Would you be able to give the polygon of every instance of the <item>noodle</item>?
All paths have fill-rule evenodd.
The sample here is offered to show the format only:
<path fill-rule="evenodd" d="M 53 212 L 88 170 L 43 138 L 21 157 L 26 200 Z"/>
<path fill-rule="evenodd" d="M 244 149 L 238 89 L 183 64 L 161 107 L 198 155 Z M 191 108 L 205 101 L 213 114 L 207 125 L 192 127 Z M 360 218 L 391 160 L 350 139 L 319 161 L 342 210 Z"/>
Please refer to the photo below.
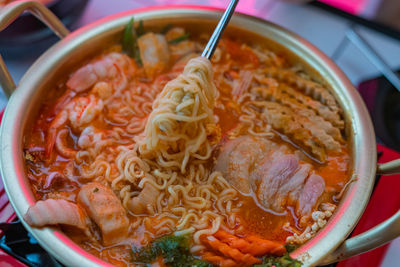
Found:
<path fill-rule="evenodd" d="M 203 58 L 195 58 L 189 61 L 182 74 L 168 83 L 155 100 L 155 89 L 141 84 L 132 84 L 125 89 L 115 92 L 111 98 L 105 101 L 105 105 L 112 110 L 120 105 L 114 104 L 123 101 L 125 108 L 117 113 L 108 113 L 107 117 L 111 122 L 124 125 L 128 135 L 142 134 L 113 149 L 103 149 L 122 140 L 120 136 L 127 135 L 123 131 L 115 135 L 117 128 L 107 136 L 101 132 L 97 133 L 95 128 L 86 128 L 80 138 L 81 147 L 87 147 L 87 150 L 80 150 L 76 156 L 76 161 L 81 163 L 80 176 L 86 179 L 97 179 L 102 176 L 111 183 L 111 187 L 118 192 L 124 207 L 129 209 L 134 198 L 140 197 L 141 190 L 149 183 L 156 192 L 154 206 L 146 206 L 147 213 L 154 216 L 144 220 L 146 228 L 154 228 L 157 236 L 175 230 L 182 232 L 194 232 L 194 240 L 200 249 L 200 236 L 216 232 L 224 220 L 220 214 L 228 214 L 229 224 L 233 225 L 236 219 L 233 201 L 237 193 L 219 173 L 211 173 L 204 167 L 203 162 L 210 158 L 213 144 L 218 141 L 219 130 L 215 122 L 213 111 L 218 92 L 212 82 L 213 72 L 210 62 Z M 142 219 L 139 218 L 131 228 L 140 227 Z M 131 210 L 132 214 L 136 214 L 136 210 Z M 214 209 L 211 205 L 216 202 Z M 153 103 L 152 109 L 149 104 Z"/>
<path fill-rule="evenodd" d="M 216 133 L 215 124 L 213 115 L 214 103 L 218 93 L 212 81 L 213 77 L 213 72 L 210 62 L 204 58 L 199 57 L 190 60 L 185 68 L 183 73 L 175 79 L 169 82 L 155 100 L 153 106 L 153 110 L 150 115 L 144 132 L 144 136 L 138 140 L 139 146 L 139 150 L 142 156 L 150 156 L 156 158 L 158 164 L 164 167 L 179 166 L 182 173 L 185 173 L 189 158 L 206 159 L 211 155 L 211 147 L 207 137 Z"/>

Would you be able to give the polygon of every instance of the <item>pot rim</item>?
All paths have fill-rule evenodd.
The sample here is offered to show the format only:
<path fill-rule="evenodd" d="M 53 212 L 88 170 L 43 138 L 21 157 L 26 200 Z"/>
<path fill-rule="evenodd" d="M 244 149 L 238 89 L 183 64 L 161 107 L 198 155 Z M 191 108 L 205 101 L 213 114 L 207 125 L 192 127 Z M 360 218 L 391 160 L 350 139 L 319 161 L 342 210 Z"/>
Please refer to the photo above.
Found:
<path fill-rule="evenodd" d="M 373 187 L 376 168 L 376 147 L 374 130 L 367 109 L 359 94 L 345 75 L 331 60 L 318 49 L 299 36 L 275 24 L 253 16 L 238 13 L 232 17 L 231 25 L 241 28 L 245 27 L 262 35 L 268 33 L 270 38 L 290 50 L 318 72 L 332 87 L 337 100 L 343 107 L 347 123 L 351 125 L 348 134 L 352 138 L 353 172 L 359 179 L 348 188 L 334 215 L 330 219 L 325 227 L 316 234 L 312 239 L 295 251 L 291 255 L 302 260 L 307 265 L 315 265 L 342 243 L 356 225 L 366 206 Z M 121 29 L 134 14 L 136 19 L 150 20 L 157 18 L 174 18 L 179 17 L 189 19 L 191 14 L 200 20 L 216 21 L 222 10 L 217 8 L 183 5 L 185 6 L 167 6 L 136 9 L 112 15 L 84 27 L 72 33 L 54 45 L 41 56 L 30 68 L 20 81 L 18 88 L 11 97 L 5 111 L 0 134 L 1 156 L 0 163 L 4 186 L 12 206 L 20 218 L 35 201 L 26 178 L 22 153 L 22 139 L 28 115 L 28 111 L 32 109 L 36 85 L 44 85 L 54 67 L 62 68 L 59 63 L 64 60 L 86 42 L 93 42 L 95 38 L 103 33 Z M 43 247 L 60 261 L 67 265 L 112 266 L 82 249 L 56 228 L 46 228 L 40 229 L 32 228 L 21 220 L 27 230 L 31 232 Z"/>

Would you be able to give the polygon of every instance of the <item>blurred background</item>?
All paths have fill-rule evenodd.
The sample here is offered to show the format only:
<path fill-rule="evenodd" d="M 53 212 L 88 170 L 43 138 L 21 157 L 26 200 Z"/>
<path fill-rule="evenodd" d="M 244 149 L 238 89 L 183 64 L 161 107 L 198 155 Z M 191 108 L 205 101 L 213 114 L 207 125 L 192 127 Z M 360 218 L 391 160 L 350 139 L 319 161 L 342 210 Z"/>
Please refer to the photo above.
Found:
<path fill-rule="evenodd" d="M 377 147 L 385 161 L 400 156 L 396 151 L 400 152 L 400 91 L 400 81 L 394 73 L 400 69 L 400 0 L 324 0 L 318 1 L 296 0 L 241 0 L 236 10 L 271 21 L 291 30 L 309 41 L 334 60 L 358 89 L 365 101 L 373 119 L 378 141 L 383 146 Z M 72 30 L 83 26 L 109 15 L 126 10 L 150 6 L 171 5 L 204 5 L 222 8 L 227 6 L 229 0 L 61 0 L 41 0 Z M 39 21 L 25 14 L 21 18 L 0 34 L 0 52 L 14 79 L 17 83 L 33 62 L 49 47 L 58 40 Z M 400 176 L 380 178 L 373 196 L 373 205 L 369 207 L 355 232 L 360 232 L 370 228 L 396 212 L 400 206 L 400 195 L 393 183 L 400 180 Z M 389 245 L 374 251 L 341 263 L 336 266 L 380 266 L 384 267 L 399 266 L 400 258 L 400 239 L 398 238 Z M 0 92 L 0 111 L 6 106 L 7 98 Z M 7 0 L 0 0 L 0 8 L 8 2 Z M 0 252 L 0 265 L 5 260 Z M 1 242 L 5 242 L 3 236 Z"/>

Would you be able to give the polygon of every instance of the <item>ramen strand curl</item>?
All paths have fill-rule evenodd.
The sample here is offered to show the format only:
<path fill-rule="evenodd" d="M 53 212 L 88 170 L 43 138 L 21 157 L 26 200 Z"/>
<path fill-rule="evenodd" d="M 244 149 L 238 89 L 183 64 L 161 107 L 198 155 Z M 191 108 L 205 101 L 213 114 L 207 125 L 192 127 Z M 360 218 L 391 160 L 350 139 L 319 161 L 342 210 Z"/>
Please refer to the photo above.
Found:
<path fill-rule="evenodd" d="M 138 138 L 139 150 L 142 155 L 151 155 L 157 159 L 160 166 L 179 166 L 182 173 L 185 173 L 189 159 L 201 159 L 208 158 L 211 153 L 211 149 L 207 136 L 211 135 L 209 128 L 206 127 L 207 124 L 216 125 L 213 114 L 214 102 L 218 96 L 218 92 L 213 82 L 213 71 L 210 63 L 206 58 L 199 57 L 190 60 L 184 70 L 184 72 L 175 79 L 169 82 L 158 96 L 153 105 L 153 110 L 150 115 L 146 125 L 144 135 Z"/>

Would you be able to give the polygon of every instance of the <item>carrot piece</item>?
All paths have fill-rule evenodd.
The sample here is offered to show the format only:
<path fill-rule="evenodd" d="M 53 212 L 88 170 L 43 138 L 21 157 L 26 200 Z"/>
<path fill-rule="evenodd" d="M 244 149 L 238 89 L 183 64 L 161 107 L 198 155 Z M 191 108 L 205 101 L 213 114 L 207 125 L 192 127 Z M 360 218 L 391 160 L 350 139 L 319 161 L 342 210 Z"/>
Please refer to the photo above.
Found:
<path fill-rule="evenodd" d="M 260 259 L 256 258 L 250 254 L 244 254 L 238 250 L 239 249 L 229 247 L 228 245 L 215 238 L 214 236 L 207 236 L 202 240 L 206 243 L 212 248 L 226 256 L 230 257 L 236 261 L 246 265 L 252 265 L 257 263 L 261 263 Z"/>
<path fill-rule="evenodd" d="M 233 247 L 240 250 L 241 252 L 245 253 L 249 253 L 255 256 L 255 255 L 249 252 L 250 250 L 251 245 L 247 240 L 240 238 L 222 230 L 218 230 L 214 235 L 216 238 L 225 243 L 226 243 L 232 247 Z"/>
<path fill-rule="evenodd" d="M 217 265 L 221 267 L 232 267 L 237 265 L 237 263 L 231 259 L 220 256 L 215 254 L 211 252 L 206 252 L 202 255 L 202 259 L 211 263 L 215 265 Z"/>
<path fill-rule="evenodd" d="M 267 253 L 279 256 L 282 256 L 286 251 L 286 249 L 283 244 L 282 244 L 278 242 L 268 240 L 260 238 L 259 236 L 253 235 L 249 235 L 244 237 L 246 240 L 253 244 L 257 247 L 260 252 L 264 253 L 260 255 L 267 254 Z"/>
<path fill-rule="evenodd" d="M 266 254 L 283 255 L 286 251 L 285 247 L 281 243 L 267 240 L 261 238 L 255 235 L 252 235 L 248 237 L 242 238 L 237 237 L 222 230 L 219 230 L 213 235 L 217 238 L 222 242 L 227 244 L 239 250 L 244 253 L 248 253 L 254 256 L 261 256 Z"/>

